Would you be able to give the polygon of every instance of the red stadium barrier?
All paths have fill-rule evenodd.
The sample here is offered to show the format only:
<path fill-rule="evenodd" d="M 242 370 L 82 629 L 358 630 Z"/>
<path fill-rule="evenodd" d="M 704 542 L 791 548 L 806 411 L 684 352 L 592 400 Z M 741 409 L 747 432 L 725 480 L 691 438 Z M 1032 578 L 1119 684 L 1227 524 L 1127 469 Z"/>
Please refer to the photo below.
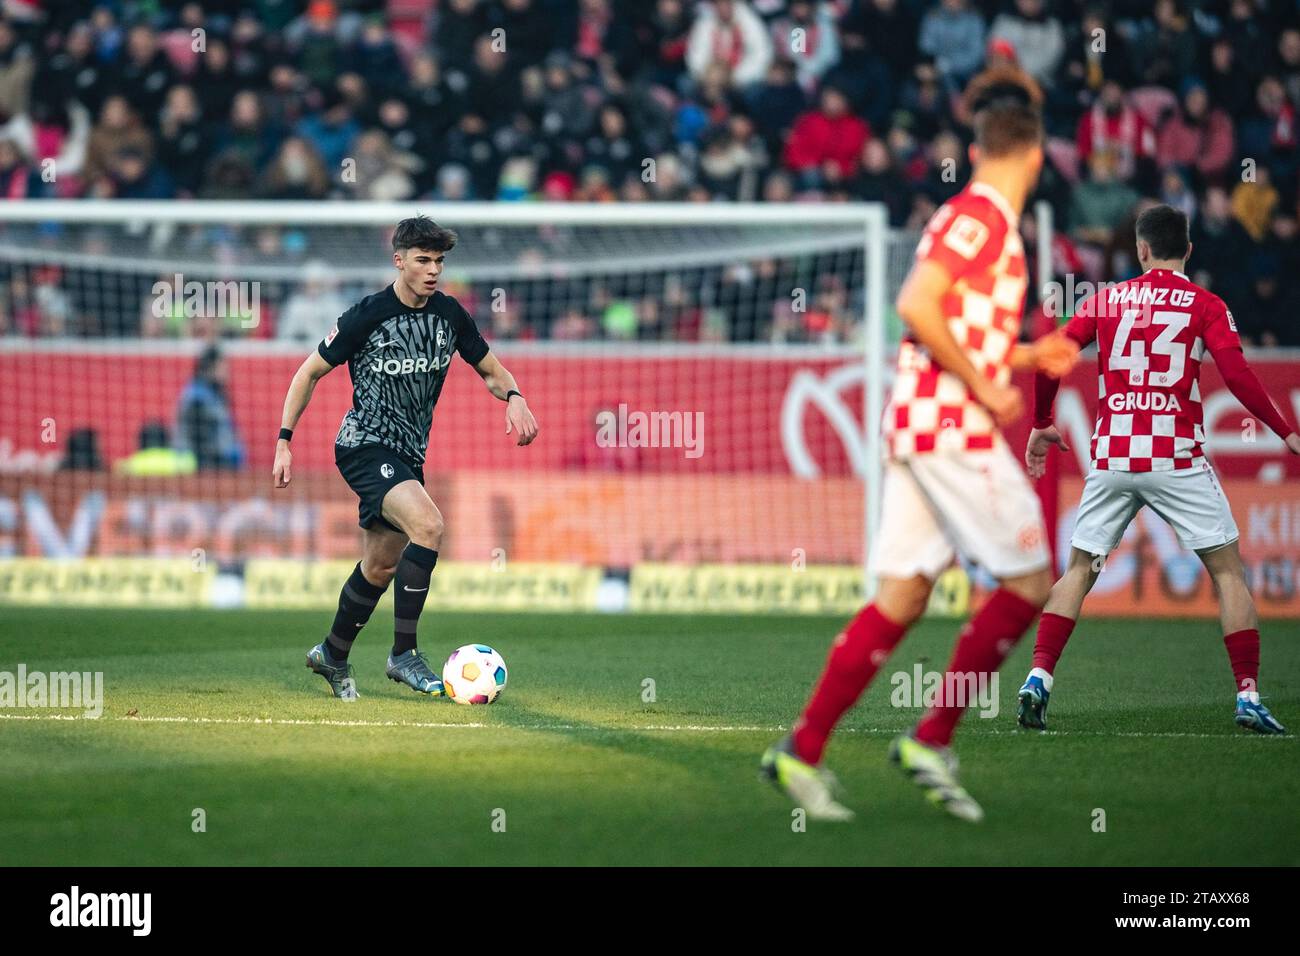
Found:
<path fill-rule="evenodd" d="M 704 359 L 658 354 L 612 358 L 579 350 L 554 354 L 536 351 L 506 356 L 543 425 L 539 443 L 521 450 L 504 433 L 503 409 L 467 369 L 454 372 L 435 415 L 426 479 L 449 521 L 445 552 L 450 559 L 486 562 L 501 547 L 515 560 L 572 562 L 624 568 L 643 562 L 789 564 L 798 551 L 811 564 L 859 564 L 863 559 L 863 493 L 849 463 L 862 460 L 862 364 L 849 357 L 807 359 L 725 350 Z M 179 556 L 198 549 L 222 564 L 256 558 L 352 558 L 358 547 L 355 501 L 332 466 L 332 436 L 350 397 L 346 371 L 324 379 L 294 440 L 296 478 L 287 491 L 273 491 L 269 474 L 283 391 L 299 359 L 292 354 L 232 356 L 230 398 L 249 461 L 240 472 L 204 472 L 179 478 L 134 478 L 102 472 L 55 471 L 73 429 L 95 428 L 106 466 L 134 451 L 140 426 L 153 418 L 170 422 L 193 361 L 186 357 L 32 352 L 0 354 L 0 376 L 8 399 L 0 409 L 0 556 Z M 1209 368 L 1203 380 L 1211 454 L 1226 480 L 1263 613 L 1270 616 L 1299 615 L 1300 489 L 1283 478 L 1300 475 L 1297 463 L 1246 417 Z M 1088 606 L 1095 613 L 1213 614 L 1208 584 L 1159 524 L 1139 521 L 1111 562 Z M 596 443 L 595 412 L 622 404 L 632 411 L 672 411 L 703 415 L 703 453 L 693 458 L 683 447 L 601 448 Z M 1058 419 L 1084 455 L 1096 402 L 1093 373 L 1082 367 L 1060 392 Z M 1291 417 L 1300 406 L 1300 361 L 1255 362 L 1261 378 Z M 1080 487 L 1078 461 L 1065 457 L 1058 542 L 1067 540 Z M 1008 437 L 1019 450 L 1027 422 Z"/>

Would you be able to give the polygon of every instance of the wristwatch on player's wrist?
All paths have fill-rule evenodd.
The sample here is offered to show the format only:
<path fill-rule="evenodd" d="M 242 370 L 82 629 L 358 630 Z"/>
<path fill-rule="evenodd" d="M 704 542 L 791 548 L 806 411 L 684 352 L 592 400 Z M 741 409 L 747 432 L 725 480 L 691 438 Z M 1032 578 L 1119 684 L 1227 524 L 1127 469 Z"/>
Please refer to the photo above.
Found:
<path fill-rule="evenodd" d="M 507 404 L 511 398 L 516 395 L 523 398 L 522 393 L 515 389 L 510 389 L 505 397 Z"/>

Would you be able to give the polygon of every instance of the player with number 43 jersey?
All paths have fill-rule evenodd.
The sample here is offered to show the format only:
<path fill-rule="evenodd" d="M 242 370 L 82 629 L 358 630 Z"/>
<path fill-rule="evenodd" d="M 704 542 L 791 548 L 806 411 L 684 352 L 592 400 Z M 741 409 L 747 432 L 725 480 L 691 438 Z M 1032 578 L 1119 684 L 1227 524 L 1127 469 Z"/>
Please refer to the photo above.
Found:
<path fill-rule="evenodd" d="M 1261 703 L 1258 688 L 1260 645 L 1257 615 L 1238 548 L 1238 531 L 1225 495 L 1203 450 L 1205 436 L 1199 378 L 1200 364 L 1208 351 L 1228 387 L 1249 413 L 1264 422 L 1294 454 L 1300 454 L 1300 440 L 1245 362 L 1233 316 L 1221 298 L 1189 281 L 1183 270 L 1191 252 L 1186 214 L 1164 204 L 1144 211 L 1136 223 L 1137 255 L 1145 273 L 1085 299 L 1063 331 L 1082 347 L 1096 341 L 1098 348 L 1099 411 L 1091 446 L 1092 468 L 1086 480 L 1072 539 L 1068 568 L 1053 589 L 1039 624 L 1032 669 L 1019 694 L 1018 721 L 1022 726 L 1043 730 L 1055 666 L 1107 555 L 1116 548 L 1130 523 L 1143 507 L 1149 507 L 1173 528 L 1181 544 L 1201 557 L 1218 595 L 1224 640 L 1237 686 L 1235 723 L 1261 733 L 1284 733 L 1284 728 Z M 1052 421 L 1052 405 L 1060 382 L 1039 374 L 1035 389 L 1035 419 L 1025 456 L 1031 477 L 1041 476 L 1051 445 L 1069 450 Z"/>

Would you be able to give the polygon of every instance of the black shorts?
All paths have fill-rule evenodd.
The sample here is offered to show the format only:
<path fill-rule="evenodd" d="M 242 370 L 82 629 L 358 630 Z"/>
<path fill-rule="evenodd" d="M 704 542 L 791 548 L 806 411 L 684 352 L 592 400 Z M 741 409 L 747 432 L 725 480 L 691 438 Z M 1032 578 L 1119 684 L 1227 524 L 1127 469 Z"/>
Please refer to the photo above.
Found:
<path fill-rule="evenodd" d="M 402 530 L 381 516 L 384 496 L 397 484 L 412 479 L 424 484 L 423 468 L 388 447 L 377 444 L 366 444 L 353 449 L 335 445 L 335 457 L 337 468 L 359 499 L 359 524 L 363 529 L 377 523 L 398 533 Z"/>

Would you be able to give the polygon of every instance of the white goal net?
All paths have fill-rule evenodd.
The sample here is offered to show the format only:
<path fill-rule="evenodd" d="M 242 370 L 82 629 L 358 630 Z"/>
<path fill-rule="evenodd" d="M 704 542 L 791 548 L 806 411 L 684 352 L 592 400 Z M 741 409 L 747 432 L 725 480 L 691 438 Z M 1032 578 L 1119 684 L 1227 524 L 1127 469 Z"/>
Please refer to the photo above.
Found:
<path fill-rule="evenodd" d="M 878 509 L 880 401 L 895 328 L 889 306 L 906 271 L 916 237 L 890 233 L 877 207 L 789 205 L 376 204 L 11 202 L 0 230 L 0 461 L 0 556 L 40 594 L 105 587 L 142 562 L 189 562 L 205 583 L 183 599 L 254 604 L 277 595 L 289 603 L 322 562 L 356 560 L 356 502 L 333 468 L 332 439 L 351 396 L 345 369 L 324 378 L 294 439 L 296 478 L 289 490 L 274 492 L 268 479 L 284 391 L 295 368 L 349 305 L 393 280 L 390 237 L 397 220 L 421 212 L 459 233 L 441 287 L 462 302 L 517 379 L 543 429 L 537 444 L 521 450 L 505 435 L 502 409 L 466 369 L 451 373 L 435 414 L 424 475 L 447 520 L 447 579 L 465 565 L 465 594 L 489 593 L 492 569 L 515 590 L 501 600 L 689 609 L 698 605 L 801 609 L 848 606 L 860 597 L 865 546 Z M 155 589 L 196 588 L 189 579 L 156 578 Z"/>

